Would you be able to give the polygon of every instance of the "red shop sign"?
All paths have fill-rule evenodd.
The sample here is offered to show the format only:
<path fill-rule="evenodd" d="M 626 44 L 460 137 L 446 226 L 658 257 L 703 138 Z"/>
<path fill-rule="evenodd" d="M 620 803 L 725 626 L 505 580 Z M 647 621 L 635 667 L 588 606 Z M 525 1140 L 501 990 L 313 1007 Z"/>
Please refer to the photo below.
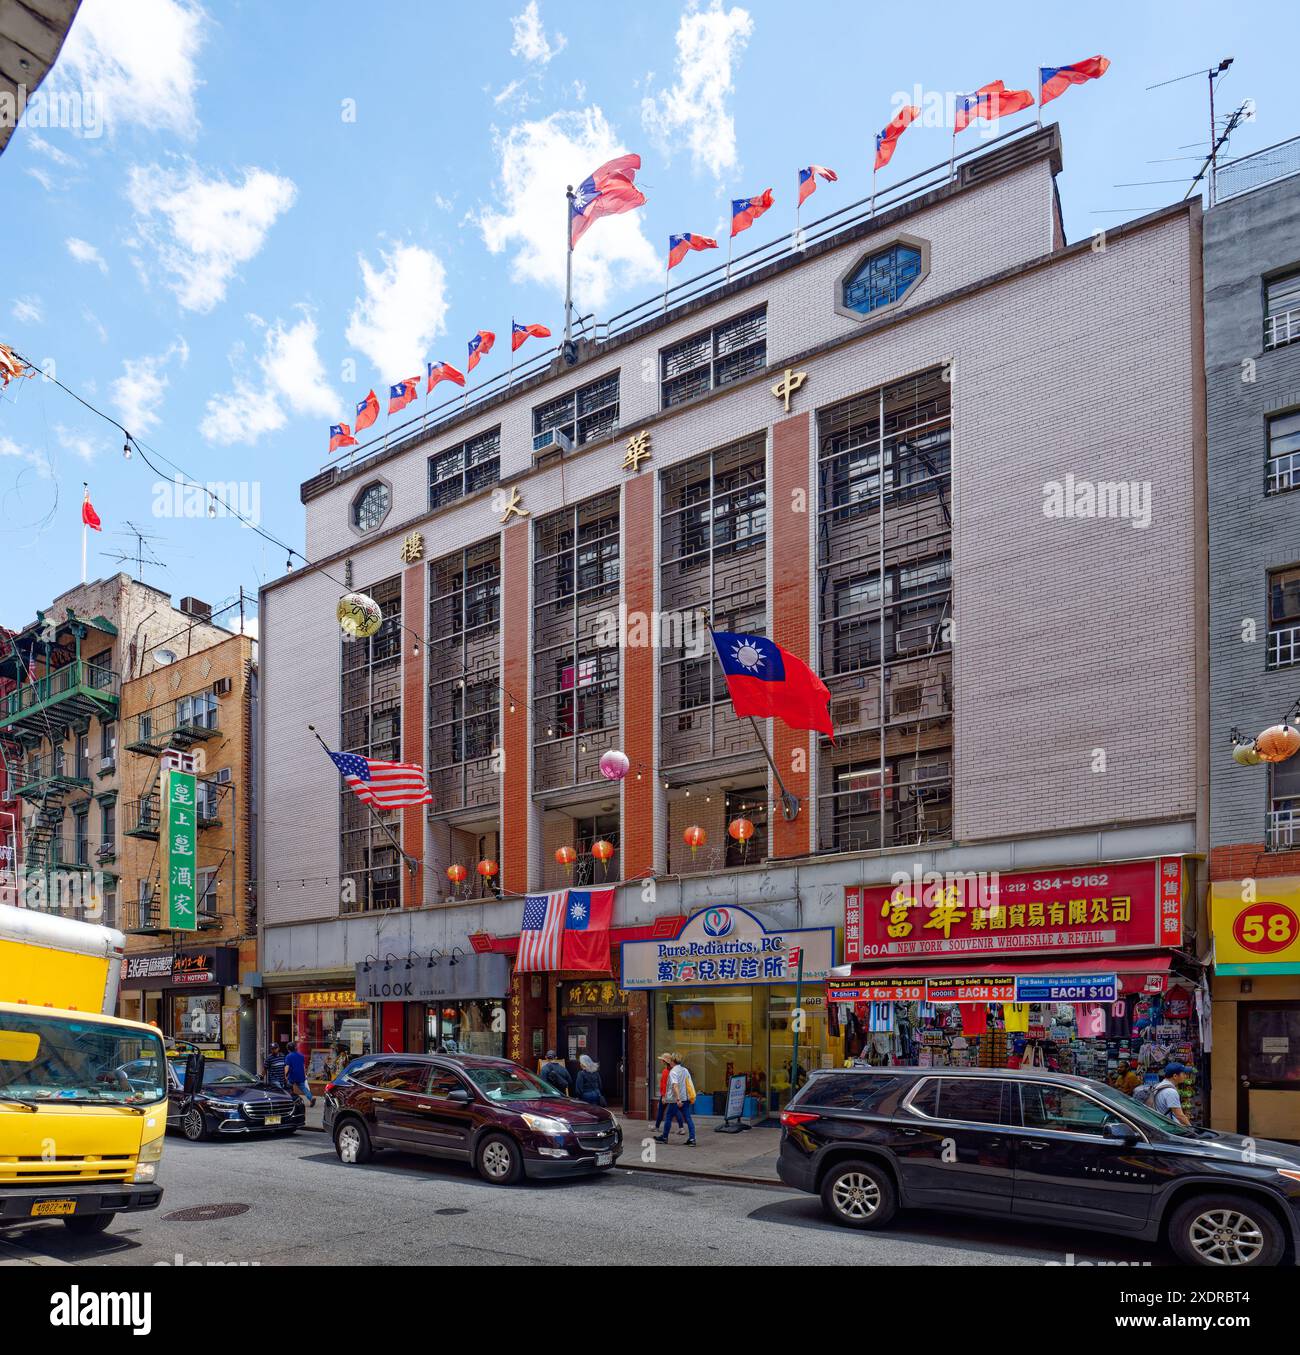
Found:
<path fill-rule="evenodd" d="M 969 976 L 927 980 L 927 1001 L 942 1003 L 972 1003 L 1009 1002 L 1014 999 L 1015 981 L 1014 976 Z"/>
<path fill-rule="evenodd" d="M 867 977 L 854 979 L 827 979 L 827 1001 L 832 1002 L 891 1002 L 924 1001 L 926 996 L 926 981 L 925 977 L 874 980 Z"/>
<path fill-rule="evenodd" d="M 1173 857 L 1084 867 L 981 875 L 924 876 L 898 886 L 845 886 L 845 962 L 892 959 L 1068 952 L 1075 953 L 1179 946 L 1182 940 L 1184 874 L 1181 858 Z"/>

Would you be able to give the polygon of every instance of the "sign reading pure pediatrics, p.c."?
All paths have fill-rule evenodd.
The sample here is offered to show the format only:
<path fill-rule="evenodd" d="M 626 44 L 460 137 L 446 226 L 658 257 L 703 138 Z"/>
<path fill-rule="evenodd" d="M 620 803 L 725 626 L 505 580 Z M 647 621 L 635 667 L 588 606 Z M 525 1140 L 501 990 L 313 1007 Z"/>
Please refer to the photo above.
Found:
<path fill-rule="evenodd" d="M 704 908 L 687 919 L 675 938 L 623 942 L 621 948 L 621 986 L 625 989 L 725 986 L 744 984 L 792 984 L 798 977 L 797 951 L 803 951 L 803 980 L 805 984 L 823 982 L 836 962 L 833 927 L 768 930 L 759 918 L 742 907 L 727 905 Z"/>
<path fill-rule="evenodd" d="M 160 775 L 161 812 L 162 906 L 161 927 L 166 930 L 198 930 L 196 883 L 196 776 L 192 773 L 165 766 Z"/>

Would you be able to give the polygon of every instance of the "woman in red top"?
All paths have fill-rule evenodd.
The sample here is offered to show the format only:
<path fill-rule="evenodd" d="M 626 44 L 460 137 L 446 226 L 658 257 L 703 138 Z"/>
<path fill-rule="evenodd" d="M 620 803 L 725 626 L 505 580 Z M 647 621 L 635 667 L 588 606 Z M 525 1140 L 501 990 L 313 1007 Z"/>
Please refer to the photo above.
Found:
<path fill-rule="evenodd" d="M 658 1104 L 655 1125 L 656 1132 L 660 1130 L 667 1106 L 666 1097 L 668 1083 L 672 1061 L 672 1054 L 662 1053 L 658 1056 L 662 1065 L 659 1085 Z"/>

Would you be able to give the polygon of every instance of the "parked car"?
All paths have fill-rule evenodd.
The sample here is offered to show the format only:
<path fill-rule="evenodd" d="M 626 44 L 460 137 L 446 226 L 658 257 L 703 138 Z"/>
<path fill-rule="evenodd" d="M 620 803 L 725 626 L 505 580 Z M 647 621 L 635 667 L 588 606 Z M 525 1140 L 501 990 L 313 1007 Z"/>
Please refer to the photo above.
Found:
<path fill-rule="evenodd" d="M 826 1213 L 837 1223 L 862 1229 L 884 1228 L 901 1207 L 920 1207 L 1092 1230 L 1149 1241 L 1165 1238 L 1181 1263 L 1202 1266 L 1270 1266 L 1300 1251 L 1300 1147 L 1203 1129 L 1182 1127 L 1096 1080 L 1038 1071 L 891 1068 L 815 1071 L 785 1109 L 777 1170 L 785 1184 L 820 1196 Z"/>
<path fill-rule="evenodd" d="M 291 1135 L 304 1124 L 305 1110 L 301 1101 L 228 1060 L 210 1057 L 204 1058 L 202 1086 L 192 1097 L 185 1094 L 185 1054 L 168 1052 L 168 1089 L 167 1127 L 180 1130 L 188 1140 L 198 1141 L 214 1136 L 269 1133 Z"/>
<path fill-rule="evenodd" d="M 622 1132 L 609 1110 L 563 1096 L 526 1069 L 506 1059 L 469 1055 L 411 1055 L 377 1055 L 354 1060 L 326 1087 L 324 1125 L 342 1162 L 365 1163 L 377 1149 L 395 1149 L 470 1162 L 489 1183 L 507 1185 L 525 1177 L 565 1177 L 611 1169 L 622 1152 Z"/>

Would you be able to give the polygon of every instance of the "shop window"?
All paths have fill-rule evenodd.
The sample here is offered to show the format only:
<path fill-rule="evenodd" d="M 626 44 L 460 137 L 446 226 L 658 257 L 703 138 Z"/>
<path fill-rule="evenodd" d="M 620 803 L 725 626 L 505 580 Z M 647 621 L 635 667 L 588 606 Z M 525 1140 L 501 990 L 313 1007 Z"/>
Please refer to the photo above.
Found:
<path fill-rule="evenodd" d="M 1265 289 L 1264 347 L 1268 351 L 1300 340 L 1300 270 L 1266 281 Z"/>
<path fill-rule="evenodd" d="M 661 407 L 668 408 L 700 394 L 734 383 L 766 366 L 766 308 L 762 306 L 660 351 Z"/>
<path fill-rule="evenodd" d="M 1275 494 L 1300 487 L 1300 411 L 1269 418 L 1267 425 L 1266 493 Z"/>

